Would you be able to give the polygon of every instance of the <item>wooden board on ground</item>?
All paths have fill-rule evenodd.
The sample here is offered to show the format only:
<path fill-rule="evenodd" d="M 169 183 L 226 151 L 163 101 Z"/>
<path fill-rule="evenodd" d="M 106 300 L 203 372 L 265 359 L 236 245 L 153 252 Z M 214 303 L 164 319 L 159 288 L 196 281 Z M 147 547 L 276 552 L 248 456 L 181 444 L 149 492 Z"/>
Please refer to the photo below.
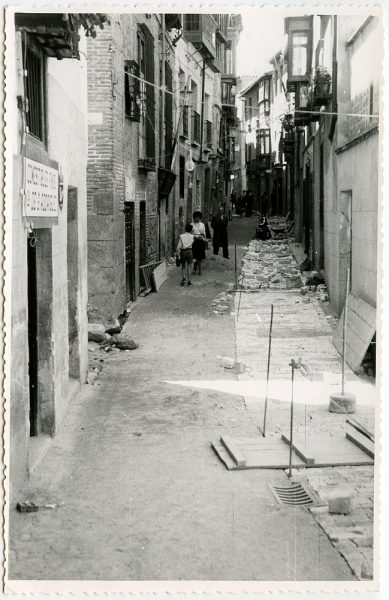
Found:
<path fill-rule="evenodd" d="M 365 427 L 365 425 L 357 420 L 357 419 L 350 417 L 346 419 L 346 423 L 347 423 L 355 429 L 371 440 L 374 443 L 375 439 L 374 433 Z"/>
<path fill-rule="evenodd" d="M 332 434 L 321 432 L 314 436 L 307 436 L 300 434 L 293 436 L 293 445 L 300 456 L 308 457 L 311 461 L 305 466 L 310 467 L 351 466 L 361 466 L 374 464 L 374 459 L 366 454 L 367 453 L 348 439 L 343 431 Z M 289 444 L 290 437 L 288 432 L 282 435 L 282 437 L 286 444 Z"/>
<path fill-rule="evenodd" d="M 350 293 L 348 297 L 348 309 L 346 333 L 346 361 L 353 371 L 357 371 L 359 369 L 376 330 L 376 309 L 360 298 Z M 344 309 L 343 311 L 333 338 L 333 344 L 342 355 L 343 352 L 343 331 Z"/>
<path fill-rule="evenodd" d="M 260 437 L 250 438 L 230 438 L 227 436 L 223 436 L 224 443 L 220 440 L 211 442 L 211 445 L 216 454 L 228 470 L 261 469 L 286 469 L 289 465 L 289 447 L 279 438 L 264 438 Z M 292 463 L 293 467 L 305 466 L 304 461 L 293 452 L 292 457 Z M 239 459 L 239 466 L 233 458 L 234 453 L 238 455 Z M 231 441 L 233 448 L 228 450 L 226 446 Z"/>
<path fill-rule="evenodd" d="M 346 438 L 353 443 L 370 457 L 374 459 L 375 454 L 375 450 L 374 443 L 370 440 L 364 435 L 354 430 L 346 432 Z"/>
<path fill-rule="evenodd" d="M 161 286 L 168 278 L 167 271 L 167 267 L 166 262 L 163 262 L 155 268 L 152 273 L 152 282 L 154 290 L 156 293 Z"/>

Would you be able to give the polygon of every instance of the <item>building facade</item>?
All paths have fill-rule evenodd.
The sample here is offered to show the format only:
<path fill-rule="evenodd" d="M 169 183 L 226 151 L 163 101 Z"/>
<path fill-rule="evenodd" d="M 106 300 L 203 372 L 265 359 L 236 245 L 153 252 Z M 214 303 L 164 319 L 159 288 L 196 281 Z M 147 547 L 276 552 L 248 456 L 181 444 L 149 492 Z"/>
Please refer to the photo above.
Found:
<path fill-rule="evenodd" d="M 161 15 L 129 14 L 111 14 L 109 23 L 95 38 L 88 40 L 88 152 L 87 175 L 88 201 L 88 265 L 89 319 L 93 321 L 101 319 L 105 322 L 116 317 L 124 311 L 128 302 L 136 298 L 143 283 L 140 278 L 140 266 L 159 259 L 166 243 L 164 207 L 159 205 L 158 182 L 158 168 L 161 160 L 160 145 L 160 114 L 158 108 L 160 77 L 158 52 L 161 29 Z"/>
<path fill-rule="evenodd" d="M 193 210 L 202 210 L 205 222 L 209 221 L 217 205 L 224 202 L 230 193 L 234 163 L 231 130 L 236 123 L 233 92 L 236 46 L 241 27 L 239 16 L 220 14 L 131 14 L 110 14 L 110 22 L 88 45 L 88 261 L 89 319 L 108 321 L 117 317 L 145 286 L 141 267 L 155 264 L 171 256 L 186 222 L 191 221 Z"/>
<path fill-rule="evenodd" d="M 11 440 L 10 455 L 12 496 L 22 487 L 44 442 L 57 432 L 69 402 L 86 378 L 88 357 L 87 342 L 87 253 L 86 194 L 87 116 L 86 62 L 84 56 L 86 45 L 81 24 L 91 32 L 99 17 L 90 15 L 20 13 L 10 14 L 15 24 L 15 36 L 8 41 L 12 56 L 8 64 L 8 107 L 7 138 L 13 142 L 12 197 L 10 224 L 12 224 L 11 302 L 10 357 L 12 366 L 10 374 L 10 416 Z"/>
<path fill-rule="evenodd" d="M 286 19 L 286 31 L 289 37 L 288 60 L 288 85 L 295 98 L 294 130 L 295 222 L 296 241 L 302 244 L 314 267 L 324 272 L 333 307 L 340 313 L 345 301 L 347 272 L 350 271 L 350 290 L 374 308 L 377 300 L 377 251 L 379 112 L 380 66 L 376 59 L 382 34 L 377 17 L 328 15 Z M 307 53 L 300 52 L 302 43 Z"/>

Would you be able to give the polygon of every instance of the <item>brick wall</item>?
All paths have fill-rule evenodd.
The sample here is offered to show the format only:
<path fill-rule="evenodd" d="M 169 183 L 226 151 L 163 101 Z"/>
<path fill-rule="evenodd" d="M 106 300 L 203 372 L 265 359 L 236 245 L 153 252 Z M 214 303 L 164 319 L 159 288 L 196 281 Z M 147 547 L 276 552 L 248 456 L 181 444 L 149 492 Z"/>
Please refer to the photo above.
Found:
<path fill-rule="evenodd" d="M 114 14 L 109 16 L 112 24 L 97 32 L 97 37 L 88 43 L 88 99 L 89 123 L 88 184 L 89 270 L 89 305 L 90 319 L 108 319 L 116 316 L 124 310 L 128 298 L 126 294 L 124 208 L 127 203 L 134 203 L 134 229 L 135 233 L 134 258 L 135 284 L 133 292 L 134 298 L 139 292 L 140 285 L 139 270 L 139 247 L 140 241 L 139 202 L 146 201 L 146 263 L 155 260 L 158 254 L 158 186 L 157 171 L 143 171 L 138 169 L 139 147 L 139 123 L 130 121 L 125 115 L 124 92 L 124 69 L 126 60 L 138 60 L 138 50 L 137 33 L 139 24 L 144 21 L 154 38 L 155 67 L 154 82 L 159 84 L 159 62 L 157 58 L 159 25 L 155 14 L 148 20 L 144 14 Z M 155 124 L 156 164 L 158 164 L 159 132 L 158 105 L 156 93 L 156 115 Z"/>

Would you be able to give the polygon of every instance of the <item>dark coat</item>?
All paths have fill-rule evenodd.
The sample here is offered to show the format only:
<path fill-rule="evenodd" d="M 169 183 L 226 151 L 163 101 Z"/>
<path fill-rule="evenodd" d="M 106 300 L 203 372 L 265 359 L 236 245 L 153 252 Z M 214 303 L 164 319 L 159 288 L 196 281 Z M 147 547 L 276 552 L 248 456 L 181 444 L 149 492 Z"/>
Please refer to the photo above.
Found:
<path fill-rule="evenodd" d="M 211 222 L 211 226 L 214 232 L 213 237 L 213 245 L 219 245 L 221 246 L 226 244 L 228 239 L 228 235 L 227 231 L 228 227 L 228 217 L 220 214 L 212 218 Z"/>

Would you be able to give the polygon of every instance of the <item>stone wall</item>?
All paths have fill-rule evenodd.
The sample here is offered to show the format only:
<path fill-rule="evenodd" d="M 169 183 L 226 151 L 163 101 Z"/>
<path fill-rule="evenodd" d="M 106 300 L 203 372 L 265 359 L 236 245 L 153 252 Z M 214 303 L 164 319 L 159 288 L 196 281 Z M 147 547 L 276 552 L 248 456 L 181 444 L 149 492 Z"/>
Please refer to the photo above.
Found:
<path fill-rule="evenodd" d="M 15 496 L 26 482 L 30 465 L 30 432 L 29 345 L 28 330 L 29 322 L 37 321 L 37 442 L 44 435 L 55 435 L 75 388 L 69 385 L 70 376 L 76 379 L 79 387 L 86 377 L 87 361 L 86 215 L 86 151 L 87 145 L 85 59 L 80 60 L 58 61 L 52 58 L 47 60 L 45 117 L 48 135 L 43 143 L 28 137 L 24 152 L 27 157 L 58 169 L 63 185 L 63 204 L 59 206 L 58 223 L 49 225 L 42 219 L 40 223 L 32 223 L 31 242 L 28 241 L 28 223 L 23 217 L 20 191 L 23 187 L 23 157 L 20 153 L 20 114 L 9 124 L 17 141 L 12 178 L 12 261 L 9 275 L 12 279 L 11 316 L 10 413 L 11 441 L 11 498 Z M 28 311 L 28 275 L 27 249 L 29 243 L 35 245 L 36 258 L 37 306 L 36 320 Z M 72 221 L 73 235 L 69 237 L 68 189 L 77 190 L 77 211 L 73 211 Z M 75 326 L 72 335 L 72 373 L 69 366 L 69 313 Z M 69 276 L 73 286 L 70 300 L 68 284 Z M 81 39 L 80 50 L 85 51 L 85 43 Z M 74 84 L 69 88 L 69 79 Z"/>

